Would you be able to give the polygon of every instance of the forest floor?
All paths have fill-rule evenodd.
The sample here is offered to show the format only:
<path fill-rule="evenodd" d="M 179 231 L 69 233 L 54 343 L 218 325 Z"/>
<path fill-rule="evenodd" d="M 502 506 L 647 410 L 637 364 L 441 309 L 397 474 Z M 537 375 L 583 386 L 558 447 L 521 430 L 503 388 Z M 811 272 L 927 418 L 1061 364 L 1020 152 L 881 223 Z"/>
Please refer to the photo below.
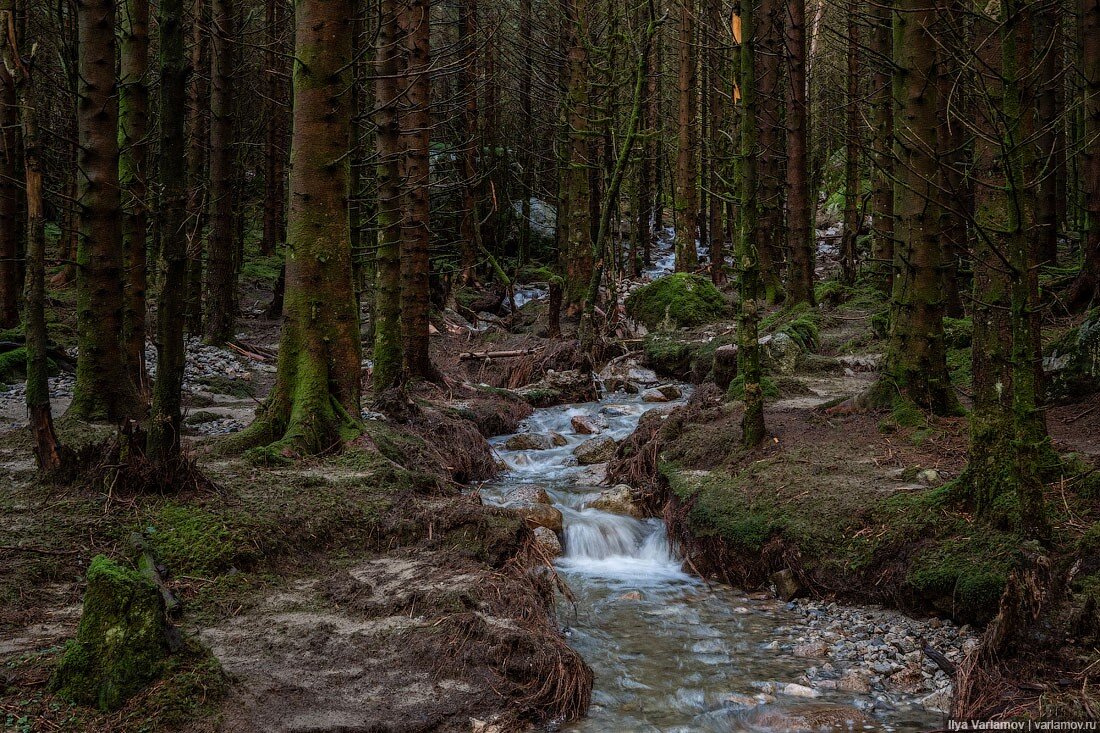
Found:
<path fill-rule="evenodd" d="M 43 485 L 36 478 L 18 385 L 0 399 L 0 549 L 0 710 L 12 730 L 266 730 L 507 731 L 573 715 L 587 704 L 592 674 L 560 634 L 553 613 L 555 588 L 539 564 L 531 533 L 516 514 L 482 506 L 470 488 L 499 470 L 485 437 L 513 432 L 531 408 L 511 391 L 536 382 L 546 373 L 585 366 L 573 340 L 546 340 L 546 305 L 538 300 L 478 331 L 451 312 L 434 321 L 433 356 L 448 383 L 417 388 L 401 421 L 366 411 L 364 437 L 338 454 L 284 465 L 257 464 L 219 452 L 219 437 L 248 423 L 272 383 L 278 324 L 261 317 L 268 280 L 247 281 L 240 338 L 232 350 L 192 344 L 188 370 L 188 443 L 213 488 L 167 496 L 136 495 L 103 482 L 104 473 L 70 486 Z M 699 572 L 748 588 L 766 587 L 773 572 L 791 569 L 803 593 L 819 599 L 877 604 L 981 626 L 994 616 L 1022 544 L 1008 521 L 982 527 L 951 494 L 951 482 L 966 465 L 966 419 L 829 409 L 872 384 L 883 344 L 872 324 L 878 304 L 855 290 L 821 309 L 812 345 L 788 373 L 771 375 L 767 445 L 752 454 L 738 450 L 740 406 L 712 384 L 708 358 L 735 330 L 730 319 L 675 333 L 676 360 L 655 337 L 614 348 L 671 377 L 700 382 L 690 403 L 663 421 L 645 420 L 611 463 L 612 476 L 646 492 L 647 507 L 664 516 Z M 1047 490 L 1056 528 L 1050 561 L 1061 578 L 1075 577 L 1045 612 L 1033 642 L 1045 645 L 1041 661 L 1009 661 L 995 669 L 968 710 L 1001 714 L 1054 709 L 1076 718 L 1100 711 L 1095 691 L 1097 632 L 1075 616 L 1100 587 L 1100 504 L 1090 488 L 1100 456 L 1100 395 L 1049 410 L 1048 423 L 1057 449 L 1082 458 Z M 184 608 L 175 620 L 196 643 L 174 658 L 160 681 L 110 715 L 72 706 L 49 692 L 49 674 L 79 618 L 84 572 L 96 553 L 127 558 L 132 533 L 143 533 L 157 553 Z M 70 443 L 95 444 L 113 431 L 60 419 L 59 428 Z M 769 333 L 801 328 L 803 313 L 777 309 L 764 324 Z M 63 346 L 71 335 L 73 315 L 63 290 L 52 334 Z M 960 342 L 950 355 L 961 397 L 966 400 L 968 349 Z M 52 379 L 57 414 L 63 413 L 72 379 L 63 373 Z M 461 359 L 465 351 L 534 351 L 512 359 Z"/>

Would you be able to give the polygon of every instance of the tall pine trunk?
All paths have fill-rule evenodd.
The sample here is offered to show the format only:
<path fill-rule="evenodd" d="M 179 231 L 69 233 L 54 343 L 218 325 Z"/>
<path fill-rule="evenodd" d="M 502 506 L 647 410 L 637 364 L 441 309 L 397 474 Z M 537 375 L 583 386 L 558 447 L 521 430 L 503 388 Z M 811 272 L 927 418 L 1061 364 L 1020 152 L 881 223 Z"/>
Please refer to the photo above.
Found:
<path fill-rule="evenodd" d="M 432 121 L 429 113 L 431 96 L 430 13 L 429 0 L 408 0 L 402 14 L 405 46 L 408 62 L 406 70 L 407 88 L 405 93 L 406 107 L 401 131 L 403 143 L 406 185 L 402 226 L 401 261 L 401 313 L 406 373 L 408 377 L 435 381 L 439 377 L 430 359 L 429 345 L 430 255 L 430 176 L 429 165 Z"/>
<path fill-rule="evenodd" d="M 187 153 L 188 196 L 187 201 L 187 311 L 186 320 L 188 333 L 198 335 L 203 331 L 203 284 L 207 189 L 205 175 L 207 160 L 209 130 L 207 112 L 207 99 L 209 92 L 209 46 L 206 28 L 206 0 L 192 0 L 191 39 L 190 63 L 192 72 L 188 92 L 188 108 L 187 133 L 189 142 Z"/>
<path fill-rule="evenodd" d="M 843 236 L 841 248 L 841 271 L 844 282 L 852 285 L 856 280 L 857 257 L 857 240 L 861 227 L 861 191 L 860 158 L 861 102 L 859 94 L 860 68 L 860 38 L 858 22 L 858 3 L 853 0 L 848 1 L 846 11 L 846 40 L 845 151 L 845 178 L 843 228 Z"/>
<path fill-rule="evenodd" d="M 295 48 L 293 120 L 288 220 L 284 319 L 279 349 L 276 384 L 253 425 L 239 439 L 241 446 L 276 441 L 272 449 L 291 454 L 310 454 L 326 450 L 355 434 L 360 424 L 360 366 L 359 325 L 355 306 L 348 212 L 348 153 L 351 118 L 352 39 L 346 25 L 354 10 L 351 0 L 297 0 L 295 7 Z"/>
<path fill-rule="evenodd" d="M 401 60 L 401 32 L 398 21 L 398 0 L 380 0 L 379 23 L 376 43 L 375 112 L 377 167 L 377 215 L 378 245 L 376 257 L 376 275 L 372 386 L 376 396 L 402 383 L 404 371 L 404 351 L 401 327 L 401 210 L 402 187 L 400 158 L 401 152 L 398 107 Z"/>
<path fill-rule="evenodd" d="M 784 297 L 780 268 L 783 260 L 786 241 L 783 196 L 785 176 L 783 169 L 783 150 L 784 128 L 782 107 L 784 95 L 781 86 L 783 45 L 782 38 L 782 18 L 785 0 L 760 0 L 754 4 L 756 8 L 754 23 L 756 48 L 753 52 L 757 116 L 757 182 L 759 238 L 756 255 L 766 301 L 770 303 L 781 301 Z"/>
<path fill-rule="evenodd" d="M 266 115 L 264 126 L 264 173 L 263 230 L 260 246 L 262 255 L 271 255 L 285 238 L 285 162 L 284 131 L 287 124 L 287 117 L 284 102 L 284 65 L 280 40 L 284 19 L 284 0 L 265 0 L 266 47 L 264 54 L 264 79 Z"/>
<path fill-rule="evenodd" d="M 587 0 L 562 0 L 567 35 L 566 64 L 566 85 L 563 116 L 566 154 L 561 179 L 561 206 L 565 214 L 562 240 L 561 255 L 565 277 L 563 301 L 568 312 L 578 313 L 586 295 L 594 266 L 592 251 L 592 234 L 593 222 L 591 214 L 589 172 L 589 66 L 587 44 Z"/>
<path fill-rule="evenodd" d="M 697 89 L 697 69 L 694 0 L 677 0 L 680 4 L 678 25 L 677 134 L 677 154 L 675 188 L 675 269 L 681 272 L 690 272 L 696 269 L 698 262 L 696 243 L 698 232 L 699 201 L 697 151 L 698 130 Z"/>
<path fill-rule="evenodd" d="M 814 248 L 809 179 L 807 112 L 807 73 L 805 12 L 806 0 L 787 0 L 787 22 L 784 35 L 788 75 L 786 86 L 786 116 L 787 168 L 786 172 L 788 221 L 787 246 L 790 258 L 787 281 L 787 290 L 791 302 L 814 304 Z"/>
<path fill-rule="evenodd" d="M 78 107 L 78 201 L 80 213 L 77 259 L 77 332 L 79 352 L 73 398 L 69 411 L 77 419 L 115 421 L 140 415 L 141 405 L 126 359 L 123 336 L 125 302 L 119 178 L 118 119 L 118 91 L 116 69 L 115 6 L 113 0 L 81 0 L 78 7 L 80 89 Z"/>
<path fill-rule="evenodd" d="M 1096 302 L 1100 294 L 1100 0 L 1080 0 L 1079 17 L 1081 26 L 1083 94 L 1083 123 L 1082 180 L 1086 222 L 1084 236 L 1082 269 L 1067 297 L 1069 305 L 1078 310 Z"/>
<path fill-rule="evenodd" d="M 159 224 L 161 271 L 156 328 L 157 368 L 146 448 L 147 458 L 165 474 L 170 476 L 180 459 L 181 401 L 186 354 L 184 338 L 188 280 L 188 242 L 185 219 L 187 198 L 188 168 L 185 131 L 186 117 L 179 112 L 185 107 L 189 66 L 184 47 L 183 0 L 159 0 L 157 11 L 160 86 L 159 117 L 159 164 L 158 171 L 160 190 Z"/>
<path fill-rule="evenodd" d="M 223 344 L 234 339 L 237 306 L 236 281 L 237 268 L 234 235 L 234 207 L 233 122 L 234 80 L 233 58 L 234 22 L 233 0 L 212 0 L 212 18 L 210 125 L 209 197 L 211 228 L 207 254 L 204 313 L 204 337 L 208 343 Z"/>
<path fill-rule="evenodd" d="M 872 207 L 873 230 L 871 254 L 876 283 L 884 292 L 889 293 L 892 285 L 894 244 L 893 181 L 894 170 L 893 141 L 892 58 L 892 13 L 890 0 L 881 0 L 871 5 L 870 16 L 871 25 L 869 47 L 873 66 L 872 83 L 872 97 L 874 128 L 873 148 L 874 156 Z"/>
<path fill-rule="evenodd" d="M 750 448 L 761 443 L 765 436 L 761 366 L 758 330 L 763 292 L 759 268 L 760 219 L 758 214 L 762 204 L 759 196 L 758 167 L 760 152 L 757 131 L 762 122 L 758 101 L 760 91 L 756 72 L 759 37 L 758 21 L 761 16 L 760 9 L 768 0 L 741 0 L 741 22 L 740 75 L 742 94 L 741 137 L 741 230 L 735 254 L 740 296 L 738 308 L 738 369 L 743 385 L 744 414 L 742 421 L 742 446 Z"/>
<path fill-rule="evenodd" d="M 20 168 L 20 134 L 19 115 L 20 107 L 16 89 L 17 80 L 4 64 L 0 64 L 0 328 L 15 327 L 19 321 L 19 298 L 21 285 L 19 261 L 23 228 L 22 214 L 24 189 L 21 183 L 24 173 Z M 10 7 L 4 11 L 14 16 L 15 4 L 13 0 L 9 0 Z"/>
<path fill-rule="evenodd" d="M 894 59 L 895 149 L 898 162 L 895 177 L 895 272 L 892 295 L 891 324 L 883 397 L 891 402 L 899 396 L 940 415 L 957 411 L 957 402 L 947 372 L 943 322 L 945 303 L 942 288 L 942 271 L 946 264 L 942 239 L 942 217 L 937 203 L 938 146 L 937 44 L 932 32 L 937 13 L 932 0 L 897 0 L 894 18 Z"/>
<path fill-rule="evenodd" d="M 147 0 L 126 0 L 121 7 L 119 110 L 120 159 L 119 180 L 123 196 L 123 242 L 126 269 L 125 282 L 126 292 L 123 341 L 131 378 L 141 392 L 147 393 L 145 360 L 146 302 L 147 268 L 146 257 L 148 220 L 147 191 L 147 174 L 149 119 L 149 91 L 148 82 L 149 58 L 149 8 Z M 179 114 L 178 108 L 172 114 Z"/>

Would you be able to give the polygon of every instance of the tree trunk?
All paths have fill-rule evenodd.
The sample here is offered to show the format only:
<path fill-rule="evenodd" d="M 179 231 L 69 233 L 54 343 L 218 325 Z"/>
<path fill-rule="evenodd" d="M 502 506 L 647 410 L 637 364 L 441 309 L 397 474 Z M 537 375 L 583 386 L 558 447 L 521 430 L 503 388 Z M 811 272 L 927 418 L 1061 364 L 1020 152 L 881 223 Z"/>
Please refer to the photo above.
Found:
<path fill-rule="evenodd" d="M 808 135 L 807 124 L 807 74 L 805 12 L 806 0 L 787 0 L 787 22 L 784 36 L 788 75 L 786 94 L 787 169 L 786 173 L 788 218 L 787 245 L 790 257 L 787 285 L 788 294 L 792 302 L 814 304 L 814 236 L 809 184 Z"/>
<path fill-rule="evenodd" d="M 24 189 L 20 182 L 23 176 L 19 163 L 20 133 L 19 116 L 20 108 L 16 90 L 17 80 L 5 65 L 0 64 L 0 328 L 11 328 L 19 324 L 19 311 L 18 306 L 21 286 L 19 262 L 23 228 L 22 215 Z M 13 19 L 15 10 L 13 2 L 11 8 L 4 11 Z"/>
<path fill-rule="evenodd" d="M 881 0 L 871 4 L 870 52 L 873 65 L 873 89 L 872 96 L 874 127 L 874 159 L 872 213 L 873 221 L 872 244 L 872 258 L 876 285 L 889 294 L 893 281 L 894 238 L 893 187 L 894 166 L 893 147 L 893 104 L 891 91 L 892 19 L 890 0 Z"/>
<path fill-rule="evenodd" d="M 188 173 L 187 226 L 187 332 L 197 335 L 202 333 L 203 320 L 204 238 L 206 219 L 207 188 L 205 184 L 209 131 L 206 103 L 209 93 L 209 45 L 206 30 L 206 0 L 192 0 L 191 77 L 189 89 L 187 132 L 189 142 L 187 154 Z"/>
<path fill-rule="evenodd" d="M 755 65 L 757 120 L 757 153 L 760 157 L 757 166 L 757 191 L 760 203 L 757 212 L 760 239 L 756 248 L 756 256 L 765 299 L 770 303 L 781 301 L 784 297 L 780 268 L 783 258 L 783 249 L 786 242 L 783 199 L 783 131 L 785 127 L 782 117 L 783 94 L 780 88 L 780 79 L 782 71 L 782 16 L 783 0 L 761 0 L 755 3 L 756 17 L 754 21 L 756 50 L 752 53 Z"/>
<path fill-rule="evenodd" d="M 520 98 L 520 122 L 529 129 L 534 125 L 531 87 L 533 76 L 533 69 L 532 0 L 520 0 L 519 32 L 523 58 L 520 68 L 519 94 Z M 518 256 L 520 266 L 525 264 L 531 255 L 531 199 L 533 194 L 535 171 L 535 156 L 529 146 L 523 146 L 520 153 L 522 202 L 521 207 L 520 236 Z"/>
<path fill-rule="evenodd" d="M 212 0 L 212 20 L 210 124 L 209 201 L 211 209 L 211 232 L 207 250 L 204 315 L 204 338 L 210 344 L 223 344 L 235 338 L 236 306 L 236 264 L 234 230 L 233 106 L 234 98 L 233 54 L 234 20 L 233 0 Z"/>
<path fill-rule="evenodd" d="M 16 103 L 16 120 L 21 129 L 27 214 L 26 229 L 25 312 L 26 383 L 25 394 L 31 431 L 34 439 L 34 452 L 40 471 L 47 474 L 61 468 L 63 451 L 54 429 L 48 384 L 47 329 L 45 313 L 45 219 L 43 209 L 43 161 L 37 119 L 40 100 L 31 75 L 31 68 L 24 63 L 20 45 L 25 42 L 23 35 L 17 31 L 12 0 L 0 0 L 0 74 L 8 74 L 4 81 L 12 84 L 12 94 Z M 4 222 L 5 228 L 9 228 L 16 222 Z"/>
<path fill-rule="evenodd" d="M 398 20 L 398 0 L 380 0 L 376 48 L 375 111 L 378 201 L 377 206 L 378 247 L 376 257 L 376 276 L 372 387 L 376 397 L 402 383 L 404 371 L 404 352 L 401 328 L 401 254 L 402 180 L 400 166 L 401 148 L 398 109 L 402 38 Z"/>
<path fill-rule="evenodd" d="M 567 156 L 562 177 L 562 200 L 566 213 L 562 253 L 565 274 L 564 305 L 568 312 L 579 312 L 588 288 L 594 265 L 592 254 L 592 225 L 590 200 L 588 139 L 589 133 L 589 92 L 587 42 L 587 8 L 585 0 L 562 0 L 568 35 L 566 63 L 565 133 Z"/>
<path fill-rule="evenodd" d="M 284 102 L 285 66 L 282 54 L 281 33 L 285 22 L 283 9 L 285 0 L 265 0 L 266 49 L 264 55 L 264 82 L 266 101 L 264 172 L 263 230 L 260 246 L 262 255 L 268 256 L 274 253 L 277 247 L 285 238 L 285 163 L 284 130 L 287 125 Z"/>
<path fill-rule="evenodd" d="M 478 85 L 477 0 L 462 0 L 459 11 L 459 25 L 460 41 L 464 62 L 462 72 L 462 92 L 465 102 L 462 108 L 462 128 L 464 136 L 461 145 L 462 202 L 459 231 L 462 281 L 467 284 L 476 282 L 476 266 L 480 243 L 479 182 L 477 159 L 480 146 L 478 119 Z"/>
<path fill-rule="evenodd" d="M 147 265 L 146 260 L 148 219 L 147 192 L 147 170 L 149 123 L 149 93 L 148 89 L 149 47 L 148 31 L 149 9 L 147 0 L 126 0 L 121 9 L 119 108 L 120 157 L 119 180 L 123 196 L 123 244 L 126 261 L 126 299 L 123 342 L 131 378 L 141 393 L 147 393 L 148 388 L 145 364 L 146 298 Z M 179 109 L 171 113 L 179 115 Z"/>
<path fill-rule="evenodd" d="M 858 20 L 858 6 L 855 0 L 850 0 L 847 4 L 846 66 L 845 127 L 845 181 L 843 227 L 843 236 L 841 248 L 841 269 L 843 281 L 848 284 L 854 284 L 856 278 L 857 258 L 857 239 L 861 228 L 860 213 L 861 184 L 860 169 L 860 106 L 859 89 L 860 61 L 859 57 L 860 43 Z"/>
<path fill-rule="evenodd" d="M 1083 135 L 1082 174 L 1086 226 L 1083 247 L 1084 256 L 1081 272 L 1071 288 L 1068 298 L 1069 307 L 1076 309 L 1086 308 L 1100 297 L 1100 0 L 1080 0 L 1079 15 L 1081 22 L 1084 131 Z"/>
<path fill-rule="evenodd" d="M 757 19 L 763 15 L 759 9 L 770 0 L 741 0 L 741 25 L 740 72 L 742 95 L 741 140 L 741 232 L 735 257 L 740 297 L 738 308 L 738 368 L 743 384 L 745 410 L 742 421 L 742 446 L 749 448 L 759 445 L 765 437 L 758 328 L 762 291 L 757 253 L 760 236 L 759 211 L 763 203 L 759 197 L 757 171 L 760 154 L 757 132 L 762 116 L 758 106 L 759 84 L 756 75 L 756 56 L 759 39 Z"/>
<path fill-rule="evenodd" d="M 718 286 L 724 285 L 726 278 L 726 241 L 725 212 L 729 194 L 728 182 L 733 180 L 729 170 L 730 152 L 727 142 L 731 129 L 730 112 L 733 108 L 732 96 L 728 90 L 729 48 L 724 40 L 727 36 L 724 26 L 726 21 L 722 14 L 722 4 L 716 0 L 707 0 L 708 24 L 711 34 L 708 39 L 708 66 L 710 70 L 708 139 L 709 143 L 709 175 L 710 217 L 708 226 L 712 281 Z"/>
<path fill-rule="evenodd" d="M 936 138 L 939 148 L 936 152 L 939 171 L 939 209 L 943 220 L 941 225 L 944 259 L 942 278 L 946 314 L 957 319 L 964 316 L 960 283 L 960 265 L 967 251 L 968 237 L 968 221 L 972 220 L 970 181 L 967 176 L 969 150 L 965 133 L 965 121 L 969 114 L 961 105 L 966 105 L 968 95 L 958 93 L 959 75 L 950 63 L 940 62 L 938 77 L 938 116 L 940 123 Z M 970 47 L 968 27 L 970 23 L 961 0 L 941 0 L 938 12 L 936 35 L 943 37 L 952 31 L 954 41 L 963 49 Z"/>
<path fill-rule="evenodd" d="M 937 159 L 937 129 L 936 42 L 931 32 L 936 13 L 929 0 L 897 0 L 894 18 L 894 81 L 896 171 L 895 196 L 895 273 L 891 312 L 891 336 L 887 354 L 885 396 L 892 401 L 899 395 L 940 415 L 957 411 L 957 403 L 947 372 L 943 325 L 942 271 L 945 264 L 941 233 L 942 216 L 936 203 Z"/>
<path fill-rule="evenodd" d="M 147 458 L 167 476 L 171 475 L 181 459 L 181 402 L 186 353 L 184 336 L 187 301 L 188 244 L 184 218 L 186 212 L 188 165 L 185 149 L 185 117 L 180 113 L 186 104 L 188 64 L 184 46 L 183 0 L 159 0 L 157 11 L 159 42 L 160 101 L 159 108 L 159 163 L 158 172 L 161 198 L 159 236 L 162 274 L 157 306 L 157 370 L 146 447 Z"/>
<path fill-rule="evenodd" d="M 297 0 L 295 11 L 295 56 L 292 142 L 284 320 L 279 350 L 276 383 L 256 421 L 241 437 L 241 445 L 278 441 L 268 449 L 294 454 L 325 451 L 356 432 L 360 424 L 360 356 L 358 319 L 355 309 L 348 214 L 348 151 L 351 115 L 352 41 L 345 24 L 355 10 L 350 0 Z"/>
<path fill-rule="evenodd" d="M 141 405 L 127 362 L 122 336 L 125 304 L 119 173 L 117 76 L 116 71 L 115 9 L 113 0 L 82 0 L 78 5 L 80 88 L 78 110 L 78 202 L 80 213 L 77 282 L 77 332 L 79 352 L 73 398 L 69 411 L 75 418 L 91 421 L 115 421 L 140 415 Z"/>
<path fill-rule="evenodd" d="M 404 343 L 405 366 L 408 377 L 436 381 L 439 376 L 430 359 L 429 344 L 430 263 L 429 250 L 430 239 L 429 162 L 432 123 L 429 112 L 431 98 L 430 11 L 428 0 L 409 0 L 401 15 L 404 24 L 405 50 L 408 55 L 406 105 L 402 129 L 406 184 L 401 249 L 401 318 Z"/>
<path fill-rule="evenodd" d="M 680 4 L 678 24 L 678 73 L 677 90 L 678 96 L 677 137 L 678 141 L 675 192 L 675 269 L 679 272 L 690 272 L 695 270 L 698 264 L 696 241 L 698 233 L 697 219 L 699 212 L 697 153 L 697 71 L 694 0 L 677 0 Z"/>
<path fill-rule="evenodd" d="M 1036 146 L 1038 155 L 1035 166 L 1038 183 L 1036 202 L 1036 243 L 1039 263 L 1056 264 L 1058 259 L 1057 244 L 1062 222 L 1065 172 L 1064 149 L 1064 100 L 1062 89 L 1065 81 L 1062 75 L 1063 57 L 1063 5 L 1059 1 L 1035 10 L 1035 40 L 1038 59 L 1038 74 L 1036 94 L 1036 120 L 1038 124 Z"/>

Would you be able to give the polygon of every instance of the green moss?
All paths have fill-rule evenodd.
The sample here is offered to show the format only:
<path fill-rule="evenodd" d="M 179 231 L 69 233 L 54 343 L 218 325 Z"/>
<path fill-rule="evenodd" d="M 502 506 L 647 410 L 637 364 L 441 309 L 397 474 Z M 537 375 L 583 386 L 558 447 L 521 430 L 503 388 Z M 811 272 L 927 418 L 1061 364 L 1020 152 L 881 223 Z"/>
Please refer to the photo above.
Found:
<path fill-rule="evenodd" d="M 221 419 L 222 416 L 216 413 L 205 411 L 197 411 L 187 416 L 184 421 L 187 425 L 195 425 L 207 423 Z"/>
<path fill-rule="evenodd" d="M 1013 537 L 1007 540 L 999 533 L 991 532 L 969 537 L 946 538 L 917 553 L 911 558 L 906 579 L 916 593 L 938 598 L 950 599 L 950 604 L 963 613 L 980 617 L 992 615 L 1003 591 L 1009 571 L 1016 555 L 1017 539 Z"/>
<path fill-rule="evenodd" d="M 729 315 L 729 307 L 724 297 L 708 279 L 701 276 L 684 273 L 677 273 L 658 279 L 632 293 L 626 300 L 626 307 L 631 316 L 653 329 L 669 326 L 676 328 L 692 327 L 715 322 Z"/>
<path fill-rule="evenodd" d="M 945 342 L 949 349 L 962 349 L 969 348 L 971 344 L 973 335 L 973 324 L 970 318 L 960 318 L 944 317 L 944 330 Z"/>
<path fill-rule="evenodd" d="M 256 389 L 252 383 L 240 379 L 218 375 L 199 377 L 198 382 L 213 393 L 226 395 L 242 399 L 253 397 Z"/>
<path fill-rule="evenodd" d="M 83 611 L 76 638 L 66 648 L 51 683 L 61 696 L 76 703 L 95 706 L 104 711 L 115 710 L 130 697 L 160 675 L 169 652 L 167 630 L 163 602 L 157 588 L 138 572 L 123 567 L 101 555 L 93 559 L 87 574 L 88 587 L 84 598 Z"/>
<path fill-rule="evenodd" d="M 241 278 L 244 282 L 273 288 L 278 279 L 282 268 L 282 257 L 278 255 L 266 256 L 257 256 L 248 257 L 241 267 Z"/>
<path fill-rule="evenodd" d="M 195 506 L 183 504 L 169 504 L 162 507 L 144 522 L 143 528 L 156 555 L 174 575 L 209 577 L 225 571 L 237 564 L 245 564 L 253 558 L 248 548 L 244 517 L 225 512 L 217 514 Z"/>
<path fill-rule="evenodd" d="M 952 384 L 966 389 L 973 385 L 972 363 L 971 352 L 969 348 L 949 348 L 946 353 L 946 360 Z"/>
<path fill-rule="evenodd" d="M 726 394 L 727 399 L 733 401 L 744 399 L 744 375 L 739 373 L 730 384 Z M 760 381 L 763 397 L 767 399 L 779 399 L 782 395 L 780 388 L 770 377 L 762 376 Z"/>
<path fill-rule="evenodd" d="M 643 343 L 643 351 L 647 362 L 651 368 L 662 374 L 685 378 L 690 372 L 695 350 L 694 345 L 684 340 L 675 338 L 666 334 L 648 334 Z"/>
<path fill-rule="evenodd" d="M 26 380 L 26 365 L 27 355 L 25 347 L 20 347 L 0 354 L 0 383 L 9 384 Z M 48 375 L 53 376 L 59 372 L 57 366 L 53 359 L 48 359 Z"/>

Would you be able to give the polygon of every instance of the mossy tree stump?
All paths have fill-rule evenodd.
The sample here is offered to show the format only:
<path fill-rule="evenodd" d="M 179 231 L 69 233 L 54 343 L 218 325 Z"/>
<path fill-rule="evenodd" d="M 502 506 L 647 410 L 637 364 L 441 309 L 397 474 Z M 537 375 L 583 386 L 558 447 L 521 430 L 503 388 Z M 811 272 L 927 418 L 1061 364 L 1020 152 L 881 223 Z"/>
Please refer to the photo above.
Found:
<path fill-rule="evenodd" d="M 104 711 L 114 710 L 160 675 L 164 661 L 170 652 L 168 626 L 162 597 L 153 583 L 136 571 L 125 568 L 101 555 L 93 559 L 87 574 L 88 585 L 83 604 L 83 612 L 75 640 L 68 644 L 51 683 L 61 696 L 77 703 L 95 706 Z"/>

